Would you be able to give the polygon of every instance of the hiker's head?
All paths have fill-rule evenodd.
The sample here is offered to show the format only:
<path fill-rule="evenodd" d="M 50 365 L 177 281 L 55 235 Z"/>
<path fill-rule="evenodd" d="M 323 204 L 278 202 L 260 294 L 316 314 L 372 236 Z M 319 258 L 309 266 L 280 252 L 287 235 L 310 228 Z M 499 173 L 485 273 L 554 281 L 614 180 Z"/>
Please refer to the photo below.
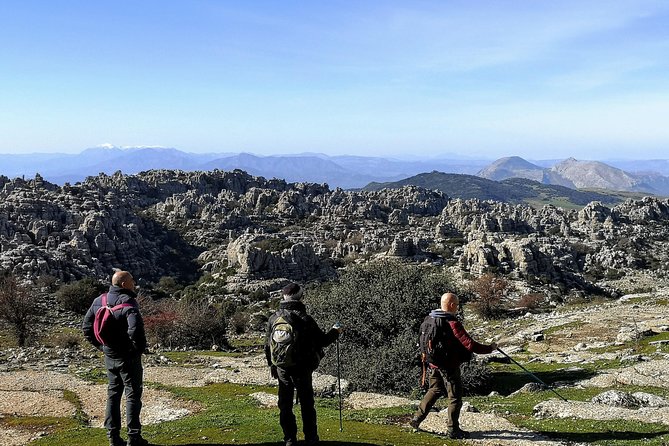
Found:
<path fill-rule="evenodd" d="M 453 293 L 448 292 L 442 295 L 441 300 L 441 310 L 451 313 L 455 313 L 458 311 L 459 301 L 458 297 Z"/>
<path fill-rule="evenodd" d="M 303 297 L 303 293 L 302 289 L 298 284 L 294 283 L 290 283 L 282 289 L 282 293 L 284 300 L 300 301 Z"/>
<path fill-rule="evenodd" d="M 133 277 L 129 272 L 125 271 L 116 271 L 112 277 L 112 285 L 120 287 L 129 290 L 135 290 L 135 281 Z"/>

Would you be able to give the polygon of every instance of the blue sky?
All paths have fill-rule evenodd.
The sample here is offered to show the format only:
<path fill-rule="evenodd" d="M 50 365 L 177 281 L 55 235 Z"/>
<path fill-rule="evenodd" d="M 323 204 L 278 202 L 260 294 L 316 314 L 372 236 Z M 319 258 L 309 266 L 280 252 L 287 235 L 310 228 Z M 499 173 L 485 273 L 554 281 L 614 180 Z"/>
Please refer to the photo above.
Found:
<path fill-rule="evenodd" d="M 247 1 L 201 0 L 123 1 L 9 0 L 0 2 L 0 153 L 75 152 L 107 142 L 118 146 L 159 145 L 194 152 L 251 152 L 259 154 L 314 152 L 337 154 L 438 157 L 453 153 L 484 158 L 518 155 L 533 159 L 575 157 L 580 159 L 635 158 L 669 158 L 669 2 L 665 1 L 382 1 Z"/>

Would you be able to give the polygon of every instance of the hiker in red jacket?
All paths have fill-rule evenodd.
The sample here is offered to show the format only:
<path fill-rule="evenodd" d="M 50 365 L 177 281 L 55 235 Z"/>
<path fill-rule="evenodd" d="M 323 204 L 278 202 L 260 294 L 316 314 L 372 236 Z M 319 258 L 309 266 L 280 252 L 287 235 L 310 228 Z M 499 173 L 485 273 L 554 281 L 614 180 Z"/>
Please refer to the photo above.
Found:
<path fill-rule="evenodd" d="M 426 365 L 429 373 L 429 389 L 421 402 L 415 415 L 410 422 L 410 426 L 417 430 L 439 397 L 446 394 L 449 398 L 448 415 L 448 428 L 447 435 L 453 439 L 469 438 L 470 434 L 459 427 L 459 416 L 462 405 L 463 386 L 460 369 L 460 365 L 471 360 L 472 353 L 485 354 L 490 353 L 498 348 L 496 344 L 487 345 L 481 344 L 473 340 L 456 317 L 459 305 L 459 298 L 454 293 L 445 293 L 441 298 L 441 308 L 433 310 L 429 316 L 435 319 L 436 328 L 441 331 L 440 337 L 443 341 L 446 353 L 444 363 L 435 364 L 430 362 Z"/>
<path fill-rule="evenodd" d="M 98 349 L 104 352 L 104 358 L 108 379 L 108 395 L 104 425 L 107 429 L 110 446 L 125 446 L 126 444 L 120 436 L 121 422 L 120 406 L 123 393 L 125 390 L 128 434 L 127 446 L 144 446 L 149 444 L 141 435 L 140 413 L 142 405 L 141 399 L 143 388 L 143 369 L 140 356 L 145 352 L 147 344 L 142 317 L 137 304 L 135 291 L 135 280 L 128 271 L 117 271 L 112 278 L 112 283 L 108 292 L 95 299 L 84 318 L 82 327 L 85 338 Z M 103 297 L 109 307 L 122 307 L 115 311 L 113 316 L 116 320 L 115 329 L 108 342 L 102 345 L 95 332 L 95 319 L 97 311 L 102 307 Z"/>

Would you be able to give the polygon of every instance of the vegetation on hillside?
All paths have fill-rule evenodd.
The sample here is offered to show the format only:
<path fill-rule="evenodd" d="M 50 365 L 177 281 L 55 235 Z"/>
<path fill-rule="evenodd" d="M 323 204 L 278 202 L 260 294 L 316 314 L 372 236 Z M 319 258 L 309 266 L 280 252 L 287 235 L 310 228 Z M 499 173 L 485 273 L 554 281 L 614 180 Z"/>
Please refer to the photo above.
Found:
<path fill-rule="evenodd" d="M 607 205 L 614 205 L 632 197 L 639 198 L 645 194 L 635 194 L 627 192 L 579 190 L 557 185 L 549 185 L 523 178 L 511 178 L 499 182 L 472 175 L 452 174 L 434 171 L 430 173 L 424 173 L 395 182 L 381 183 L 370 183 L 362 190 L 373 191 L 388 188 L 394 189 L 409 185 L 419 186 L 431 190 L 435 189 L 445 193 L 452 198 L 490 200 L 519 204 L 523 203 L 535 207 L 539 207 L 549 204 L 565 208 L 580 208 L 593 201 L 599 201 Z"/>

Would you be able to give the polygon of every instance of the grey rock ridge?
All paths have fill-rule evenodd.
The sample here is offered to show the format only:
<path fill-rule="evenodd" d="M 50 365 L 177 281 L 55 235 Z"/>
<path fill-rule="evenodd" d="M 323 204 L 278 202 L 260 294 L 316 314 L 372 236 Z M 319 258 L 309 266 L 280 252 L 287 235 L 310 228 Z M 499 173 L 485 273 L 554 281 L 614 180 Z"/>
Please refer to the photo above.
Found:
<path fill-rule="evenodd" d="M 412 186 L 368 192 L 331 189 L 326 185 L 268 180 L 239 171 L 184 172 L 176 170 L 154 170 L 133 175 L 101 174 L 74 185 L 55 186 L 38 176 L 31 180 L 0 178 L 0 268 L 31 280 L 46 274 L 68 281 L 86 276 L 106 278 L 113 267 L 127 268 L 139 276 L 153 281 L 164 275 L 195 277 L 203 272 L 231 274 L 241 282 L 274 279 L 310 280 L 332 277 L 339 266 L 387 256 L 446 264 L 474 274 L 494 271 L 541 285 L 557 286 L 564 290 L 594 288 L 600 280 L 645 270 L 664 277 L 669 270 L 669 250 L 665 249 L 669 234 L 669 200 L 647 197 L 641 200 L 630 200 L 611 208 L 594 201 L 578 212 L 547 206 L 538 210 L 525 206 L 490 201 L 450 199 L 445 194 Z"/>

